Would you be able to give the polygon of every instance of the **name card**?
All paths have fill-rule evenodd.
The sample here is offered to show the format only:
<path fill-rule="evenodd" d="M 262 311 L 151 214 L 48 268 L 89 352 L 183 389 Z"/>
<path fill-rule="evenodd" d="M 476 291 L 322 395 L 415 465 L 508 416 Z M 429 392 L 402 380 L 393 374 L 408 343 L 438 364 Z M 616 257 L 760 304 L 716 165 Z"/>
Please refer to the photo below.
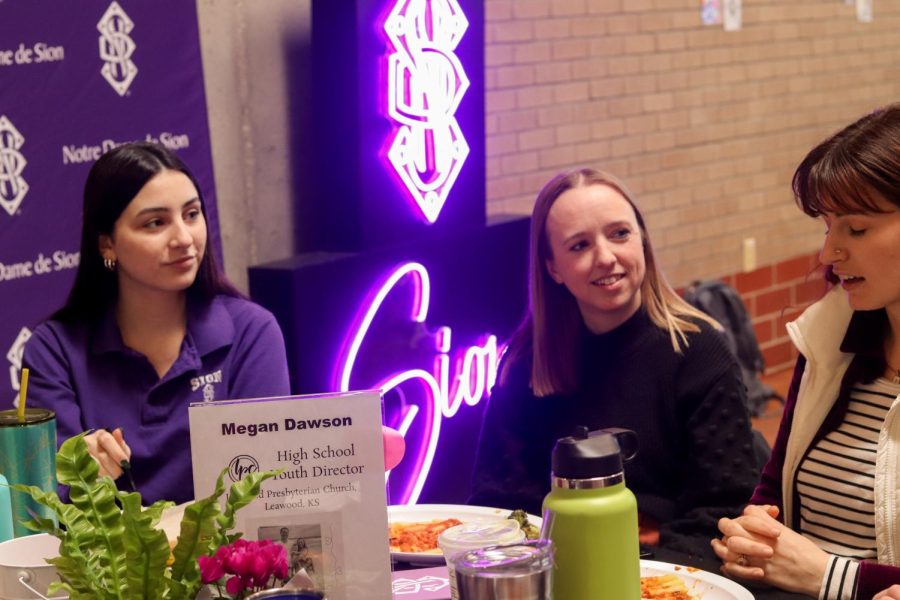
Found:
<path fill-rule="evenodd" d="M 283 472 L 263 483 L 258 499 L 237 513 L 236 529 L 248 539 L 270 539 L 285 545 L 292 574 L 303 568 L 330 600 L 391 599 L 391 582 L 382 434 L 381 395 L 376 391 L 202 403 L 190 405 L 189 412 L 195 495 L 200 498 L 212 493 L 217 475 L 227 466 L 226 485 L 250 473 L 282 468 Z"/>

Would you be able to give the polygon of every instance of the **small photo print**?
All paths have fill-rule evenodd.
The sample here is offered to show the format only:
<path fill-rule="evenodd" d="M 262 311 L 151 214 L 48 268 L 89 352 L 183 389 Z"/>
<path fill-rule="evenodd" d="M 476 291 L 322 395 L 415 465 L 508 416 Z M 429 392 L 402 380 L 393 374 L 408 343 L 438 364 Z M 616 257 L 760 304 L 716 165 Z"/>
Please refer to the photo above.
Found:
<path fill-rule="evenodd" d="M 742 29 L 742 0 L 724 0 L 723 9 L 723 27 L 725 31 L 738 31 Z"/>
<path fill-rule="evenodd" d="M 702 0 L 701 9 L 701 20 L 703 25 L 718 25 L 722 24 L 722 15 L 721 11 L 720 0 Z"/>
<path fill-rule="evenodd" d="M 867 23 L 873 21 L 873 0 L 856 0 L 856 8 L 857 18 L 859 22 Z"/>
<path fill-rule="evenodd" d="M 282 544 L 285 548 L 291 577 L 302 569 L 315 583 L 317 589 L 322 590 L 326 589 L 325 580 L 325 569 L 323 549 L 323 536 L 320 524 L 287 524 L 279 525 L 262 526 L 258 528 L 258 540 L 266 539 Z"/>

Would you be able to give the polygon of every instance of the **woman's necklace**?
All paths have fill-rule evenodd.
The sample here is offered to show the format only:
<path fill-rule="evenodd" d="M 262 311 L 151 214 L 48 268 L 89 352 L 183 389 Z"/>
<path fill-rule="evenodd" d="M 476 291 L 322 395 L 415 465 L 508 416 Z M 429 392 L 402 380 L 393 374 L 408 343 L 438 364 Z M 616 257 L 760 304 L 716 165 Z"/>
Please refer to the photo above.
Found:
<path fill-rule="evenodd" d="M 884 354 L 886 369 L 889 373 L 888 377 L 893 384 L 900 384 L 900 369 L 898 369 L 888 362 L 888 357 L 896 358 L 895 336 L 892 331 L 889 331 L 884 343 Z"/>
<path fill-rule="evenodd" d="M 896 384 L 900 384 L 900 369 L 895 368 L 890 364 L 886 362 L 887 370 L 893 373 L 889 376 L 892 383 Z"/>

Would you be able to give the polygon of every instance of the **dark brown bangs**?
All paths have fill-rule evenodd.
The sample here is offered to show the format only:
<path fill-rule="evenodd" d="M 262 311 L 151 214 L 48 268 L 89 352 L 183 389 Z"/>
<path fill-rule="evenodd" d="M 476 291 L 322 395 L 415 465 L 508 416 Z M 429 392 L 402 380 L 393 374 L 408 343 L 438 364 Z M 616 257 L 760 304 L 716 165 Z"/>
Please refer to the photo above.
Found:
<path fill-rule="evenodd" d="M 847 214 L 864 212 L 884 213 L 884 202 L 900 207 L 900 104 L 894 104 L 872 112 L 824 140 L 809 152 L 798 167 L 793 178 L 793 189 L 798 205 L 809 216 L 817 217 L 826 212 Z"/>
<path fill-rule="evenodd" d="M 885 212 L 879 201 L 882 197 L 878 190 L 881 178 L 878 173 L 873 173 L 869 166 L 840 147 L 831 147 L 828 152 L 811 153 L 798 168 L 794 176 L 793 186 L 797 203 L 804 213 L 812 217 L 818 217 L 826 213 L 850 214 L 857 213 L 880 213 Z"/>

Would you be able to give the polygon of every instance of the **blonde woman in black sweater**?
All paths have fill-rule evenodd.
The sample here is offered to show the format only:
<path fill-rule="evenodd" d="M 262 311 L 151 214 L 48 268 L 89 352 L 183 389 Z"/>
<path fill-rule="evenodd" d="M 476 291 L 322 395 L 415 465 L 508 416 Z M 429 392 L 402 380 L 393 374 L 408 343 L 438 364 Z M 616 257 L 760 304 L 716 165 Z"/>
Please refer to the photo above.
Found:
<path fill-rule="evenodd" d="M 675 293 L 658 270 L 644 220 L 625 186 L 611 175 L 589 168 L 558 174 L 539 193 L 532 216 L 531 251 L 531 311 L 509 345 L 485 417 L 476 462 L 471 503 L 540 512 L 541 500 L 549 490 L 551 449 L 558 438 L 573 434 L 575 426 L 628 428 L 637 432 L 641 447 L 636 459 L 626 464 L 626 483 L 638 498 L 642 541 L 697 555 L 709 554 L 708 535 L 716 531 L 716 520 L 746 503 L 758 478 L 744 387 L 738 367 L 714 321 L 690 306 Z"/>

